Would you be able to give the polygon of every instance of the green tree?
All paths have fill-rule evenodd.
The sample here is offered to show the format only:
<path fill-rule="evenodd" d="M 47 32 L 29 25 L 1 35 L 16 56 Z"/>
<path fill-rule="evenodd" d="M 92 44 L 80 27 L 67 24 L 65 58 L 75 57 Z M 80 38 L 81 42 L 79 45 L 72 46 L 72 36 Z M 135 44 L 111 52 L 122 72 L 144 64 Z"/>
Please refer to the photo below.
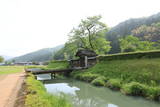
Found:
<path fill-rule="evenodd" d="M 4 61 L 4 59 L 1 55 L 0 58 L 0 63 Z"/>
<path fill-rule="evenodd" d="M 64 48 L 61 49 L 54 53 L 53 59 L 56 60 L 60 60 L 64 59 Z"/>
<path fill-rule="evenodd" d="M 70 43 L 69 42 L 65 43 L 65 44 L 64 48 L 63 48 L 58 51 L 54 53 L 53 59 L 56 60 L 69 59 L 71 59 L 75 57 L 75 53 L 77 52 L 77 46 L 73 43 L 75 42 Z"/>
<path fill-rule="evenodd" d="M 105 34 L 108 30 L 107 26 L 102 22 L 100 21 L 101 17 L 102 16 L 95 16 L 91 17 L 86 18 L 88 19 L 82 20 L 81 19 L 81 23 L 78 26 L 77 28 L 73 28 L 69 34 L 69 40 L 67 44 L 70 44 L 75 45 L 74 48 L 75 49 L 80 48 L 93 50 L 98 54 L 103 54 L 109 51 L 111 47 L 110 46 L 110 42 L 105 39 Z"/>
<path fill-rule="evenodd" d="M 139 41 L 139 39 L 138 38 L 131 35 L 128 36 L 124 38 L 119 39 L 120 44 L 121 52 L 131 52 L 136 51 L 137 44 Z"/>
<path fill-rule="evenodd" d="M 11 62 L 14 63 L 16 62 L 14 58 Z"/>
<path fill-rule="evenodd" d="M 120 44 L 121 52 L 127 52 L 142 51 L 146 51 L 156 49 L 155 44 L 155 42 L 145 41 L 140 41 L 139 38 L 135 37 L 131 35 L 128 36 L 124 38 L 119 39 Z"/>

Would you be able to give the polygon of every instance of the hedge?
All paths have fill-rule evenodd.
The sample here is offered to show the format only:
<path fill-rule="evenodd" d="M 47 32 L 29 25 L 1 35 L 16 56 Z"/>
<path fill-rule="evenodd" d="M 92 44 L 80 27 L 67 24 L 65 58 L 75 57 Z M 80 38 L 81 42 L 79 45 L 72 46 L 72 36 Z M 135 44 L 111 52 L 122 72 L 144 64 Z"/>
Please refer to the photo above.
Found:
<path fill-rule="evenodd" d="M 160 50 L 155 50 L 157 51 L 150 51 L 136 52 L 122 53 L 108 55 L 100 56 L 98 56 L 98 58 L 100 61 L 107 60 L 120 60 L 129 59 L 133 59 L 148 58 L 156 58 L 160 57 Z"/>

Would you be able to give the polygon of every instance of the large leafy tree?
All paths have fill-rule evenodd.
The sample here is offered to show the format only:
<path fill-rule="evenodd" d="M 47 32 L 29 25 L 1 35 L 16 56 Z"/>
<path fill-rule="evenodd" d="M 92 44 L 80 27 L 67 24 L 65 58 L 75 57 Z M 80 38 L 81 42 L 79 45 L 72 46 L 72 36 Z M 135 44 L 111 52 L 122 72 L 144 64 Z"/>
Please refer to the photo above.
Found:
<path fill-rule="evenodd" d="M 4 59 L 1 55 L 0 58 L 0 63 L 4 61 Z"/>
<path fill-rule="evenodd" d="M 65 47 L 60 50 L 54 54 L 54 59 L 71 59 L 75 57 L 75 53 L 76 53 L 78 49 L 87 49 L 95 51 L 98 54 L 103 54 L 107 53 L 110 49 L 110 42 L 105 39 L 105 34 L 108 30 L 107 26 L 102 22 L 100 21 L 101 17 L 102 16 L 92 16 L 94 17 L 89 17 L 84 20 L 81 20 L 80 24 L 76 27 L 72 29 L 68 35 L 69 37 L 69 39 L 67 43 L 65 43 Z"/>
<path fill-rule="evenodd" d="M 68 59 L 73 59 L 71 58 L 75 57 L 75 53 L 77 52 L 77 47 L 74 42 L 69 42 L 65 43 L 65 46 L 61 49 L 58 51 L 54 53 L 53 59 L 58 60 L 62 60 L 63 59 L 67 60 Z"/>
<path fill-rule="evenodd" d="M 108 30 L 107 26 L 102 22 L 100 21 L 101 17 L 102 16 L 95 16 L 91 17 L 86 18 L 88 19 L 82 20 L 81 19 L 81 23 L 78 26 L 78 27 L 72 29 L 70 33 L 69 34 L 69 40 L 67 44 L 71 44 L 77 46 L 72 50 L 80 48 L 93 50 L 97 53 L 99 54 L 103 54 L 109 51 L 111 47 L 110 46 L 110 42 L 105 39 L 105 34 Z"/>
<path fill-rule="evenodd" d="M 142 51 L 146 51 L 156 49 L 155 45 L 157 44 L 155 42 L 145 41 L 140 41 L 139 38 L 135 37 L 131 35 L 130 35 L 124 38 L 119 39 L 120 43 L 121 52 L 127 52 Z"/>

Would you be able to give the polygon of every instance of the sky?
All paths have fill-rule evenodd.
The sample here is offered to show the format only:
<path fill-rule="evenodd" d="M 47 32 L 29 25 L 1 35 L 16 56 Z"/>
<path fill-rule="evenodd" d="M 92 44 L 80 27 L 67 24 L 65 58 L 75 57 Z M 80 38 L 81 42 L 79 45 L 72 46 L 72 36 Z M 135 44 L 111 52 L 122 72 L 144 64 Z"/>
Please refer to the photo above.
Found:
<path fill-rule="evenodd" d="M 63 44 L 67 41 L 68 37 L 67 35 L 73 27 L 76 27 L 80 23 L 81 19 L 84 19 L 89 16 L 100 15 L 103 17 L 101 21 L 105 22 L 110 28 L 116 25 L 120 22 L 124 21 L 130 18 L 146 17 L 160 12 L 160 0 L 0 0 L 0 55 L 13 56 L 17 56 L 34 51 L 39 49 L 46 48 L 54 47 L 58 45 Z"/>

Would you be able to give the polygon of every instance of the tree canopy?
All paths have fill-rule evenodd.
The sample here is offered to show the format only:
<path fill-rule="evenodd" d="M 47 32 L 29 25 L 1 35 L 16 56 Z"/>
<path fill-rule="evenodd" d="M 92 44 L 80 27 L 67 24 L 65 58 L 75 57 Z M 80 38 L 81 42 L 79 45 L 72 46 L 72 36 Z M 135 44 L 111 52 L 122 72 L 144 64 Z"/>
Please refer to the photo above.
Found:
<path fill-rule="evenodd" d="M 112 47 L 110 51 L 110 53 L 116 53 L 120 52 L 120 45 L 118 39 L 119 41 L 119 38 L 129 35 L 134 35 L 134 36 L 136 35 L 132 34 L 132 30 L 133 30 L 139 27 L 144 25 L 149 26 L 153 24 L 153 23 L 157 23 L 160 22 L 160 13 L 158 13 L 151 16 L 142 18 L 132 18 L 128 20 L 126 20 L 113 27 L 109 30 L 110 31 L 106 33 L 106 37 L 110 42 L 111 40 L 111 47 Z M 156 40 L 155 38 L 154 40 Z"/>
<path fill-rule="evenodd" d="M 69 40 L 68 41 L 65 45 L 65 47 L 56 53 L 54 57 L 55 58 L 57 59 L 58 57 L 58 53 L 63 53 L 63 58 L 68 59 L 69 59 L 73 58 L 78 49 L 87 49 L 95 51 L 98 54 L 103 54 L 107 53 L 110 49 L 110 42 L 105 39 L 105 34 L 108 30 L 108 28 L 104 23 L 100 21 L 101 17 L 102 16 L 92 16 L 94 17 L 89 17 L 84 20 L 81 20 L 80 24 L 76 27 L 73 28 L 68 35 L 69 36 Z M 59 58 L 62 58 L 62 55 L 60 55 Z"/>
<path fill-rule="evenodd" d="M 69 40 L 67 44 L 71 44 L 69 43 L 76 45 L 76 48 L 80 48 L 93 50 L 97 52 L 95 53 L 102 54 L 103 54 L 109 51 L 111 47 L 110 46 L 110 42 L 105 39 L 105 34 L 108 30 L 107 26 L 102 22 L 100 21 L 101 17 L 102 16 L 95 16 L 91 17 L 86 18 L 88 19 L 82 20 L 81 19 L 81 23 L 77 26 L 79 27 L 73 28 L 69 34 Z"/>
<path fill-rule="evenodd" d="M 140 41 L 139 38 L 138 38 L 134 36 L 130 35 L 124 38 L 119 39 L 120 43 L 121 52 L 128 52 L 141 51 L 145 51 L 152 50 L 156 49 L 156 43 L 155 42 L 145 41 Z"/>

